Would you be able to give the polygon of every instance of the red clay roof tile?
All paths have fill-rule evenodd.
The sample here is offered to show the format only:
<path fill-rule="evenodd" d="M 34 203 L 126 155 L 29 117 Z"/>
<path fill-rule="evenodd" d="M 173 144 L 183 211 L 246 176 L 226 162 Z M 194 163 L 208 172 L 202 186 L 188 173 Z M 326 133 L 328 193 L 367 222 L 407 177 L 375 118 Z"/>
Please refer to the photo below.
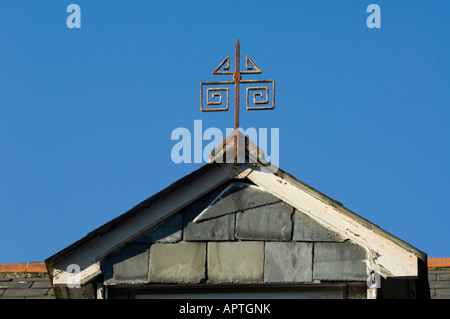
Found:
<path fill-rule="evenodd" d="M 44 262 L 29 262 L 26 269 L 26 272 L 47 272 L 47 270 L 46 266 Z"/>
<path fill-rule="evenodd" d="M 7 263 L 5 264 L 0 264 L 0 272 L 25 272 L 27 263 Z"/>
<path fill-rule="evenodd" d="M 29 273 L 38 272 L 47 272 L 47 269 L 44 262 L 29 262 L 27 263 L 6 263 L 0 264 L 0 273 L 22 272 L 31 272 Z"/>
<path fill-rule="evenodd" d="M 428 267 L 450 267 L 450 258 L 429 258 L 427 259 Z"/>

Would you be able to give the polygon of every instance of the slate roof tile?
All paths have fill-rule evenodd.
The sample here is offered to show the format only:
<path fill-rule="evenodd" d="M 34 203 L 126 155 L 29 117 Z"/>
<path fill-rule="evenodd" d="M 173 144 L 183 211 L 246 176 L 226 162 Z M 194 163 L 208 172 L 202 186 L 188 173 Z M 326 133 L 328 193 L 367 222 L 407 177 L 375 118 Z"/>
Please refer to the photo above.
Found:
<path fill-rule="evenodd" d="M 18 263 L 0 264 L 0 299 L 54 299 L 55 297 L 46 267 L 44 262 L 30 262 L 26 263 Z"/>

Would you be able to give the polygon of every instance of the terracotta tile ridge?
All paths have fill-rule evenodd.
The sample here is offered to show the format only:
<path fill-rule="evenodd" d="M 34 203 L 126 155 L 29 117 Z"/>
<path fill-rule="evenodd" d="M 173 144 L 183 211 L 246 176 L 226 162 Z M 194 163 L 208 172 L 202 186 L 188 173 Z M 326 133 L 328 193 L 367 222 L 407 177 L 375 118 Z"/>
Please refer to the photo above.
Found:
<path fill-rule="evenodd" d="M 438 267 L 450 267 L 450 258 L 427 258 L 427 263 L 429 268 Z"/>
<path fill-rule="evenodd" d="M 45 264 L 45 262 L 28 262 L 26 270 L 26 272 L 47 272 L 47 268 Z"/>
<path fill-rule="evenodd" d="M 24 263 L 4 263 L 0 264 L 0 273 L 25 272 L 23 273 L 47 272 L 47 270 L 46 266 L 44 262 L 26 262 Z"/>

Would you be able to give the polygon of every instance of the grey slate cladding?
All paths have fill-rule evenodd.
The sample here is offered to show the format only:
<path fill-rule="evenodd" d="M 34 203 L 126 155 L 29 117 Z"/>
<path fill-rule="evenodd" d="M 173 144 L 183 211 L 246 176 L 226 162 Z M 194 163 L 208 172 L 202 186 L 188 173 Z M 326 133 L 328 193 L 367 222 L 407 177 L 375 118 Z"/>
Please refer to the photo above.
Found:
<path fill-rule="evenodd" d="M 132 283 L 144 283 L 148 282 L 149 260 L 149 253 L 150 245 L 134 243 L 132 244 L 128 244 L 116 251 L 115 251 L 109 256 L 106 269 L 104 269 L 105 282 L 112 283 L 119 283 L 123 284 Z"/>
<path fill-rule="evenodd" d="M 362 281 L 367 279 L 366 266 L 364 261 L 366 258 L 366 253 L 364 249 L 357 245 L 349 241 L 341 243 L 320 242 L 314 244 L 314 266 L 313 279 L 318 280 L 333 281 L 337 280 Z"/>
<path fill-rule="evenodd" d="M 162 222 L 150 231 L 146 232 L 134 241 L 136 243 L 176 243 L 182 239 L 183 227 L 183 214 L 175 214 Z"/>
<path fill-rule="evenodd" d="M 366 281 L 365 251 L 337 233 L 321 225 L 311 218 L 255 186 L 247 186 L 241 183 L 223 185 L 182 209 L 120 249 L 110 254 L 101 264 L 106 284 L 185 283 L 310 283 L 315 280 L 336 281 Z M 232 196 L 233 207 L 226 205 L 229 200 Z M 197 218 L 200 214 L 204 217 Z"/>
<path fill-rule="evenodd" d="M 318 241 L 325 242 L 342 242 L 347 238 L 344 238 L 337 233 L 322 226 L 315 221 L 310 217 L 302 213 L 295 209 L 294 219 L 293 240 L 296 241 L 307 241 L 314 242 Z"/>
<path fill-rule="evenodd" d="M 150 259 L 149 282 L 156 283 L 198 283 L 205 279 L 206 242 L 189 242 L 183 241 L 175 244 L 162 243 L 152 245 L 150 251 Z"/>
<path fill-rule="evenodd" d="M 274 283 L 278 282 L 283 283 L 312 282 L 313 273 L 313 244 L 304 242 L 265 242 L 265 255 L 264 282 L 270 283 Z"/>
<path fill-rule="evenodd" d="M 223 191 L 196 217 L 196 221 L 211 219 L 228 214 L 235 213 L 245 210 L 257 207 L 264 206 L 275 203 L 281 202 L 281 200 L 255 186 L 239 182 L 237 183 L 232 183 Z"/>
<path fill-rule="evenodd" d="M 450 269 L 446 269 L 442 270 L 437 269 L 435 270 L 428 270 L 428 277 L 430 288 L 431 299 L 450 299 Z"/>
<path fill-rule="evenodd" d="M 281 202 L 280 203 L 272 204 L 250 209 L 237 213 L 236 220 L 236 238 L 242 240 L 271 240 L 290 241 L 292 237 L 292 223 L 291 216 L 293 212 L 293 207 L 285 203 Z"/>
<path fill-rule="evenodd" d="M 233 242 L 208 242 L 208 282 L 215 283 L 263 283 L 264 261 L 264 241 L 235 241 Z"/>
<path fill-rule="evenodd" d="M 187 241 L 227 241 L 235 239 L 234 235 L 235 223 L 235 214 L 228 214 L 217 218 L 199 222 L 197 223 L 192 222 L 191 220 L 185 224 L 184 231 L 184 239 Z"/>
<path fill-rule="evenodd" d="M 43 274 L 39 273 L 39 276 L 29 276 L 26 278 L 0 278 L 0 299 L 55 299 L 54 293 L 51 284 L 50 280 L 47 274 Z"/>
<path fill-rule="evenodd" d="M 222 193 L 222 189 L 226 186 L 223 186 L 207 194 L 184 209 L 184 240 L 189 241 L 213 241 L 234 240 L 234 234 L 235 218 L 234 214 L 223 215 L 223 214 L 216 218 L 202 221 L 195 223 L 193 220 L 215 200 Z"/>

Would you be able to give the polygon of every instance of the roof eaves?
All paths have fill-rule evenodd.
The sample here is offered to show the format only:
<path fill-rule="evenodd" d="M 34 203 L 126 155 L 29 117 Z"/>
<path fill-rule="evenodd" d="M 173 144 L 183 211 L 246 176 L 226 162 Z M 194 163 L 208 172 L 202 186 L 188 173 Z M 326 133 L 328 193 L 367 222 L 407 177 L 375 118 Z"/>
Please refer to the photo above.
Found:
<path fill-rule="evenodd" d="M 394 242 L 398 245 L 417 256 L 425 262 L 427 258 L 427 254 L 404 241 L 395 236 L 366 219 L 347 208 L 340 202 L 335 200 L 314 188 L 302 182 L 295 177 L 288 173 L 280 169 L 275 174 L 280 177 L 289 181 L 295 185 L 308 193 L 312 196 L 332 206 L 353 219 L 367 228 L 375 232 L 379 233 Z"/>

